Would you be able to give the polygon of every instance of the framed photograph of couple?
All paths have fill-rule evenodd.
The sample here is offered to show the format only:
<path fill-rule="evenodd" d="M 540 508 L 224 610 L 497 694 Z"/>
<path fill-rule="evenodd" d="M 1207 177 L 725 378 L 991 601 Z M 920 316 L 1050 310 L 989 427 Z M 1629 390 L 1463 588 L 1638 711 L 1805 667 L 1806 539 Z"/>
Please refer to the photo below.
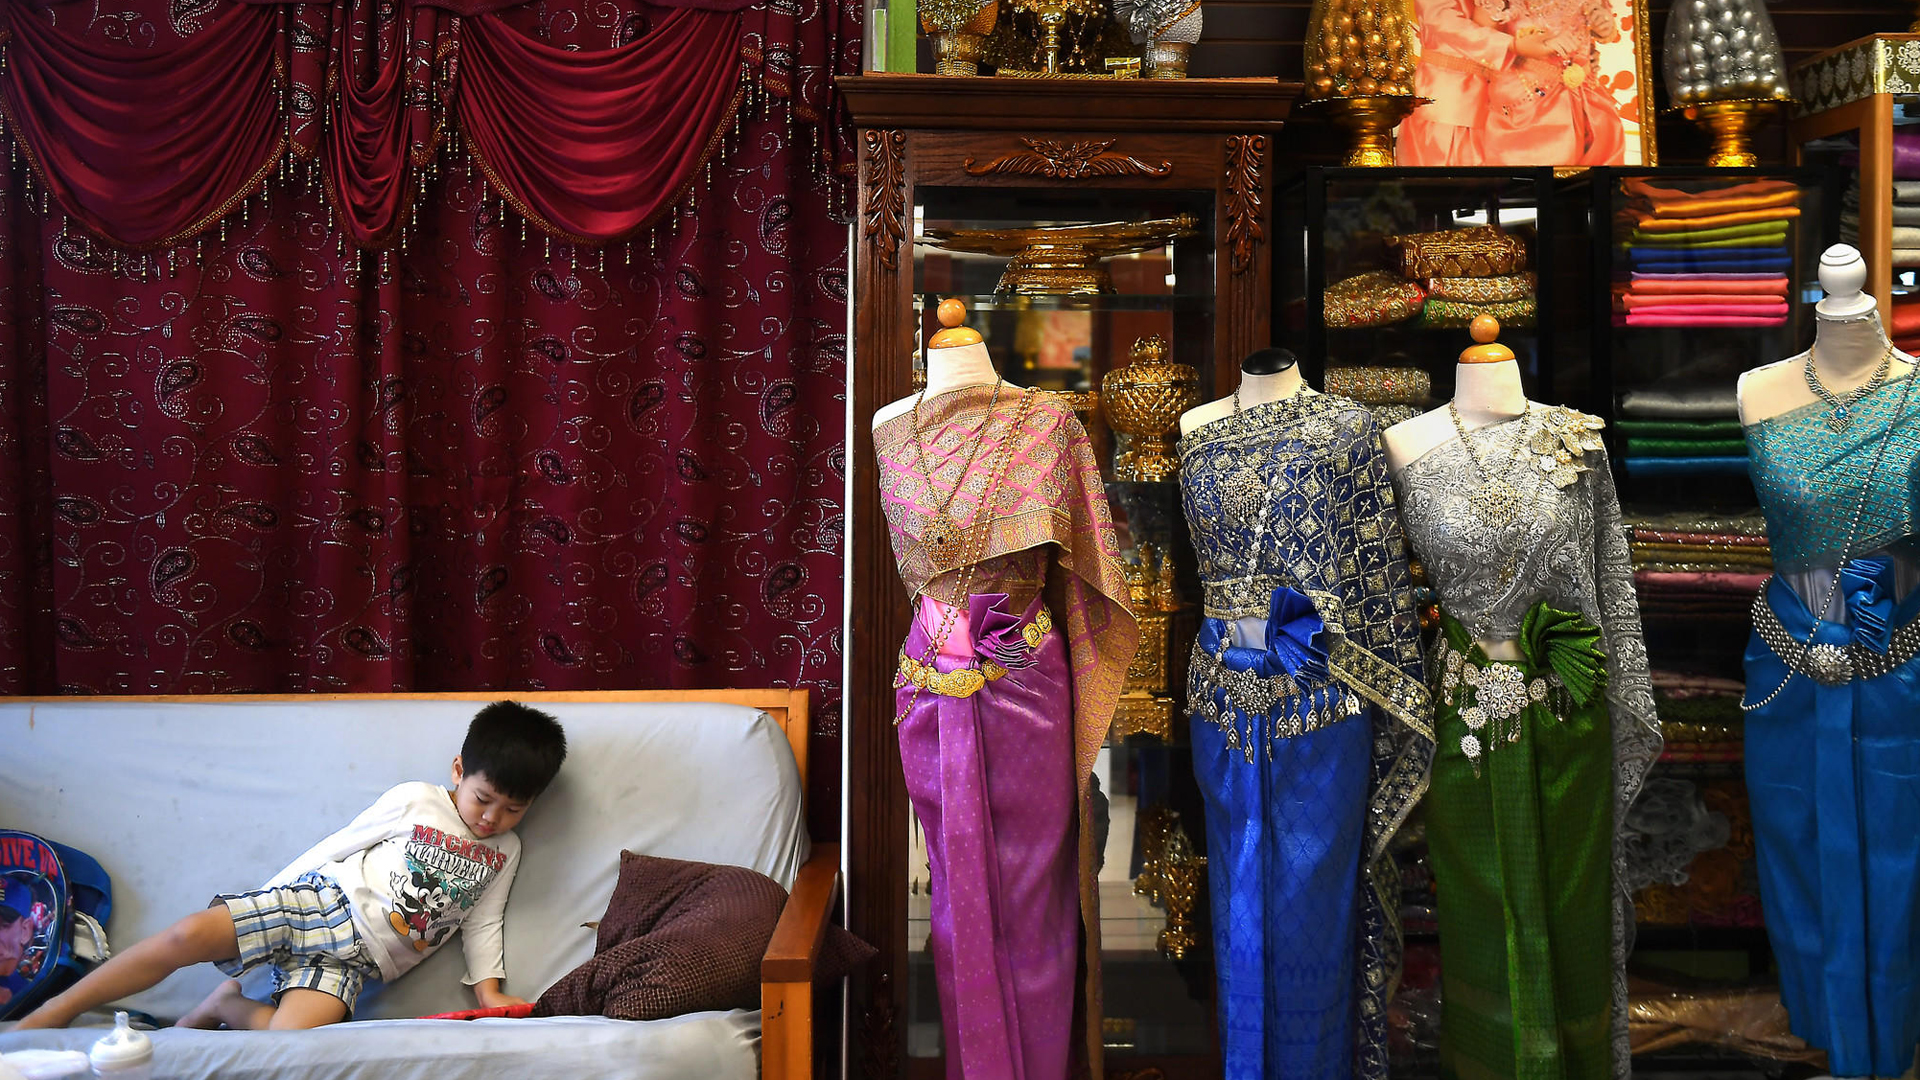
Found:
<path fill-rule="evenodd" d="M 1647 0 L 1413 0 L 1420 26 L 1421 53 L 1413 91 L 1430 102 L 1415 109 L 1397 130 L 1396 163 L 1403 166 L 1551 166 L 1568 170 L 1599 165 L 1650 165 L 1656 163 Z"/>

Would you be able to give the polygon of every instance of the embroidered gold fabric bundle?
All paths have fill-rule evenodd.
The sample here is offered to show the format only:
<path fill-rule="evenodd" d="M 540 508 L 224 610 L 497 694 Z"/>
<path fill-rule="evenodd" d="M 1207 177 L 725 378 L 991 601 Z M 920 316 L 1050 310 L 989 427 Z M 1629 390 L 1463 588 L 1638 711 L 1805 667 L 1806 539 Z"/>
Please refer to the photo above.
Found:
<path fill-rule="evenodd" d="M 1418 284 L 1386 271 L 1370 271 L 1329 285 L 1325 290 L 1324 309 L 1325 324 L 1330 328 L 1350 328 L 1380 326 L 1406 320 L 1418 314 L 1426 297 L 1426 291 Z"/>
<path fill-rule="evenodd" d="M 1536 283 L 1536 274 L 1528 272 L 1490 277 L 1435 277 L 1427 280 L 1426 287 L 1429 296 L 1435 299 L 1459 301 L 1473 303 L 1493 303 L 1516 300 L 1533 296 Z"/>
<path fill-rule="evenodd" d="M 1456 328 L 1469 326 L 1476 317 L 1483 314 L 1490 315 L 1497 319 L 1503 327 L 1511 326 L 1520 327 L 1534 325 L 1537 307 L 1535 298 L 1530 295 L 1519 299 L 1494 303 L 1472 303 L 1460 301 L 1429 299 L 1422 312 L 1420 326 L 1431 328 Z"/>
<path fill-rule="evenodd" d="M 1441 277 L 1469 277 L 1484 278 L 1518 274 L 1527 267 L 1527 251 L 1525 243 L 1494 226 L 1489 225 L 1391 236 L 1385 242 L 1391 256 L 1399 262 L 1402 275 L 1410 279 Z"/>
<path fill-rule="evenodd" d="M 1328 368 L 1324 376 L 1324 392 L 1345 397 L 1366 405 L 1424 405 L 1431 395 L 1431 375 L 1417 368 L 1353 366 Z"/>

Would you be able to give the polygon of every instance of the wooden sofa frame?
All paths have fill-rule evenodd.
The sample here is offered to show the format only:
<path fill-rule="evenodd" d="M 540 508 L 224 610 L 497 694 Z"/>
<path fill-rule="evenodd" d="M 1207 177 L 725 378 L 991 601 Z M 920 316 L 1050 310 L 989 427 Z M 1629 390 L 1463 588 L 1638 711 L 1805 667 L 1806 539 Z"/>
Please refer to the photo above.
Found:
<path fill-rule="evenodd" d="M 762 962 L 761 989 L 762 1019 L 761 1080 L 807 1080 L 813 1076 L 814 971 L 840 887 L 838 844 L 813 844 L 808 861 L 801 867 Z M 798 766 L 803 802 L 808 776 L 809 692 L 804 689 L 727 689 L 723 690 L 444 692 L 438 693 L 104 696 L 97 700 L 115 703 L 145 702 L 171 704 L 254 702 L 310 703 L 333 700 L 458 701 L 486 702 L 505 698 L 532 703 L 718 703 L 742 705 L 763 710 L 781 726 Z M 0 697 L 10 703 L 74 704 L 88 701 L 87 697 Z"/>

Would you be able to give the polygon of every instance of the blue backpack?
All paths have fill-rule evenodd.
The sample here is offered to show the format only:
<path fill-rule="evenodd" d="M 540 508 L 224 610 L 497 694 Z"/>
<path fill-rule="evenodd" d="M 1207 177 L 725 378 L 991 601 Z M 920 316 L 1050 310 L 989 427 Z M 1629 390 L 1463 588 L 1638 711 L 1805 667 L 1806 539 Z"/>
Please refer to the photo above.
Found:
<path fill-rule="evenodd" d="M 111 879 L 95 859 L 79 851 L 26 832 L 0 829 L 0 1021 L 20 1018 L 46 998 L 68 987 L 107 954 L 102 928 L 111 911 Z"/>

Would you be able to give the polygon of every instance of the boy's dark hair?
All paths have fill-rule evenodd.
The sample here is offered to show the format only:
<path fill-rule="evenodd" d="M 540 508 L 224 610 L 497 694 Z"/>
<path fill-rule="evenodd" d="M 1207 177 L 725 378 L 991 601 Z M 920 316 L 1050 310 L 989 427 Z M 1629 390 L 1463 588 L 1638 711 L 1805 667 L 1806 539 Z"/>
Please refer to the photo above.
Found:
<path fill-rule="evenodd" d="M 21 913 L 10 906 L 5 904 L 0 904 L 0 929 L 10 926 L 24 917 Z"/>
<path fill-rule="evenodd" d="M 509 699 L 492 703 L 478 711 L 471 722 L 460 752 L 464 774 L 483 774 L 490 785 L 508 799 L 529 800 L 543 792 L 557 774 L 566 755 L 566 742 L 563 728 L 553 716 Z"/>

